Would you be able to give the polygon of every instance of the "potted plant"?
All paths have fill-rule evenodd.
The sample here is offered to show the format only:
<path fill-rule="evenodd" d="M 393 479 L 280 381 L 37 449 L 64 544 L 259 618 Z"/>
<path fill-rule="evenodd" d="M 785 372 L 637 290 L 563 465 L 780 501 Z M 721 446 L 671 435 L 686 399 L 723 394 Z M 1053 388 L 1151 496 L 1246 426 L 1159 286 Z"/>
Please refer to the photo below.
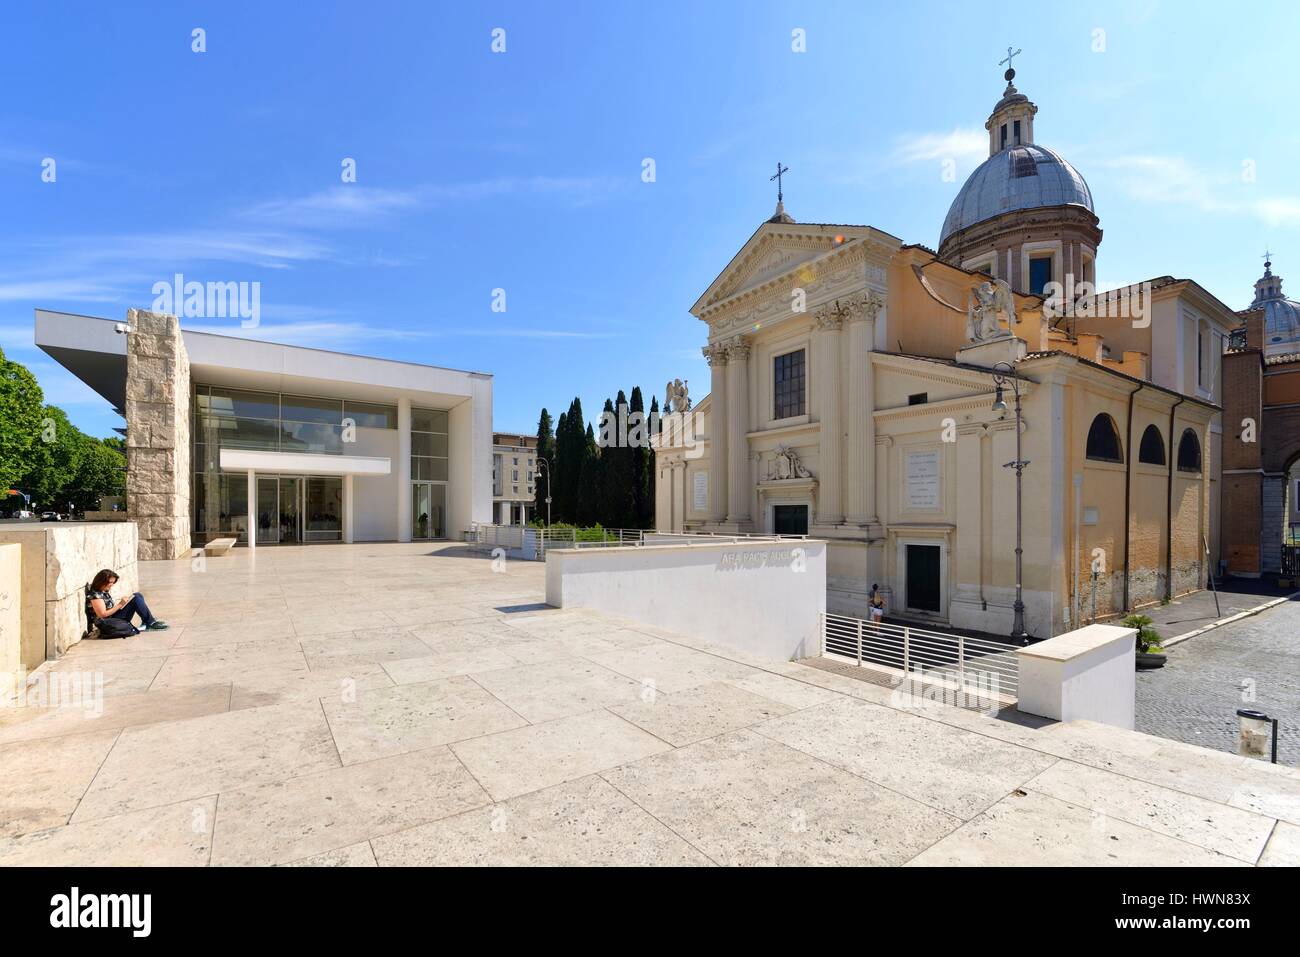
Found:
<path fill-rule="evenodd" d="M 1153 626 L 1153 621 L 1148 616 L 1135 614 L 1127 617 L 1123 620 L 1123 626 L 1137 629 L 1136 639 L 1136 669 L 1143 670 L 1163 667 L 1167 660 L 1161 645 L 1161 636 Z"/>

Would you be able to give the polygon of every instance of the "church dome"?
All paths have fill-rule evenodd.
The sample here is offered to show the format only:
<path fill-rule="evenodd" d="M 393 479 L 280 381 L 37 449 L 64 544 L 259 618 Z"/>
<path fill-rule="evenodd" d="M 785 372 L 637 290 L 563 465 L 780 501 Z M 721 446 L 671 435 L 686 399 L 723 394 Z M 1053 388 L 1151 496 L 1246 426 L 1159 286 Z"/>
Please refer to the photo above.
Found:
<path fill-rule="evenodd" d="M 1265 274 L 1256 283 L 1256 296 L 1250 308 L 1261 308 L 1264 313 L 1264 344 L 1266 351 L 1275 351 L 1285 346 L 1290 350 L 1300 349 L 1300 302 L 1285 298 L 1282 292 L 1282 279 L 1271 271 L 1272 262 L 1265 262 Z"/>
<path fill-rule="evenodd" d="M 970 175 L 953 202 L 944 222 L 940 239 L 941 244 L 956 232 L 1011 211 L 1034 209 L 1044 207 L 1078 206 L 1095 215 L 1091 192 L 1085 180 L 1068 161 L 1051 149 L 1029 143 L 1003 149 L 991 156 Z"/>

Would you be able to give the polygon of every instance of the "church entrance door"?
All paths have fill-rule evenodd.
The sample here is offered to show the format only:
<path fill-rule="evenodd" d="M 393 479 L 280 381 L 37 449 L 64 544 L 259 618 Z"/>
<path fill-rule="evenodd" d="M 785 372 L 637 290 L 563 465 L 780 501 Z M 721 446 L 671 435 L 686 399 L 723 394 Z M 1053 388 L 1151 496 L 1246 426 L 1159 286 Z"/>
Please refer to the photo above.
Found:
<path fill-rule="evenodd" d="M 936 614 L 941 611 L 940 596 L 940 547 L 936 545 L 923 545 L 907 544 L 906 549 L 906 587 L 905 594 L 907 608 Z"/>

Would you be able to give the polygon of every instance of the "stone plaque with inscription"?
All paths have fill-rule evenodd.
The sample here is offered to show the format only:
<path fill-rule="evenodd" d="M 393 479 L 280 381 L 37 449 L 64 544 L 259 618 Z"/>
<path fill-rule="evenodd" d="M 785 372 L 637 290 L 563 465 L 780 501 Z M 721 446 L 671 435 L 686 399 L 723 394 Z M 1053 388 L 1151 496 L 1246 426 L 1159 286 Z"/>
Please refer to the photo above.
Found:
<path fill-rule="evenodd" d="M 692 508 L 695 513 L 708 513 L 708 472 L 701 471 L 693 473 L 693 489 Z"/>
<path fill-rule="evenodd" d="M 908 509 L 937 509 L 941 508 L 939 472 L 939 450 L 911 451 L 905 454 L 905 502 Z"/>

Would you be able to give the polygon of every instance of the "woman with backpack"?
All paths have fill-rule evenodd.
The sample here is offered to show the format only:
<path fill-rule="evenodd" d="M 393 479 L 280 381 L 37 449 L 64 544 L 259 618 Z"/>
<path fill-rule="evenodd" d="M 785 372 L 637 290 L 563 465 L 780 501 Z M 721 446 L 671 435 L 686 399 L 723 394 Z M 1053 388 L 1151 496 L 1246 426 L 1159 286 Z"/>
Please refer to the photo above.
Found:
<path fill-rule="evenodd" d="M 130 596 L 114 602 L 110 590 L 120 577 L 111 569 L 103 569 L 97 573 L 90 586 L 87 596 L 87 614 L 92 624 L 97 625 L 101 637 L 112 638 L 137 634 L 142 630 L 163 630 L 169 627 L 167 623 L 153 616 L 141 593 L 137 592 Z M 136 628 L 132 619 L 138 614 L 144 628 Z"/>

